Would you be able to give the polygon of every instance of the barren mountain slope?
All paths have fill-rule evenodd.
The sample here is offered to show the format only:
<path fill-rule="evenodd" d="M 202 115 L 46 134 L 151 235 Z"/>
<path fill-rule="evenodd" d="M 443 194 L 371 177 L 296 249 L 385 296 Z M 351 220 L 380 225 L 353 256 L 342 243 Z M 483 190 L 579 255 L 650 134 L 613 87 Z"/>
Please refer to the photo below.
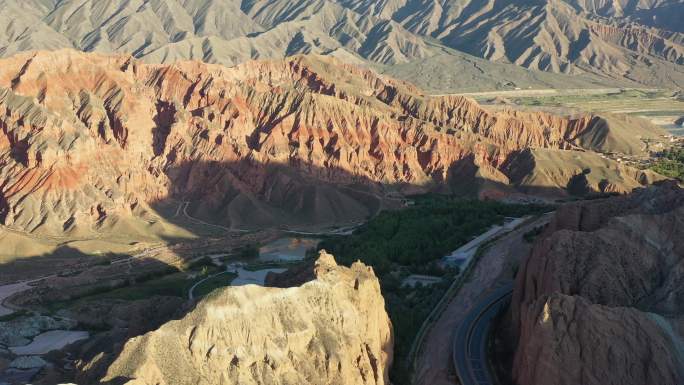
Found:
<path fill-rule="evenodd" d="M 614 17 L 609 19 L 600 18 L 593 12 L 587 12 L 581 7 L 574 8 L 566 2 L 558 0 L 542 1 L 489 0 L 480 2 L 445 2 L 443 7 L 435 6 L 428 10 L 419 7 L 410 8 L 414 13 L 394 15 L 411 31 L 428 34 L 440 40 L 443 44 L 493 61 L 514 63 L 523 67 L 547 71 L 577 74 L 586 72 L 599 74 L 617 79 L 628 79 L 640 82 L 656 82 L 667 83 L 681 87 L 683 78 L 684 49 L 681 32 L 647 28 L 629 18 Z M 661 13 L 684 15 L 684 5 L 680 2 L 669 2 L 670 6 Z M 437 21 L 436 24 L 425 24 L 425 20 Z M 421 23 L 414 22 L 420 16 Z M 431 17 L 424 16 L 427 11 Z"/>
<path fill-rule="evenodd" d="M 674 183 L 665 183 L 626 196 L 591 202 L 578 203 L 562 208 L 538 241 L 518 276 L 512 304 L 512 317 L 518 340 L 512 376 L 517 383 L 530 385 L 575 384 L 679 384 L 684 376 L 684 301 L 684 250 L 680 241 L 684 236 L 684 192 Z"/>
<path fill-rule="evenodd" d="M 567 75 L 526 69 L 517 65 L 498 62 L 494 62 L 452 49 L 441 48 L 444 52 L 405 63 L 399 63 L 392 65 L 373 64 L 372 67 L 378 71 L 398 79 L 404 79 L 434 94 L 465 93 L 486 90 L 545 89 L 585 89 L 611 87 L 642 87 L 639 83 L 622 79 L 618 80 L 610 79 L 593 74 Z"/>
<path fill-rule="evenodd" d="M 645 84 L 672 87 L 684 86 L 684 46 L 680 20 L 684 14 L 684 3 L 680 0 L 664 1 L 603 1 L 551 0 L 541 1 L 485 0 L 399 0 L 391 1 L 359 0 L 279 0 L 271 1 L 163 0 L 118 2 L 109 0 L 26 1 L 0 0 L 0 54 L 5 57 L 24 50 L 70 48 L 88 51 L 128 53 L 151 62 L 169 63 L 180 60 L 195 59 L 232 66 L 256 58 L 275 58 L 304 53 L 318 53 L 391 66 L 422 62 L 430 58 L 445 55 L 458 62 L 473 59 L 462 53 L 451 54 L 445 46 L 498 63 L 488 70 L 501 84 L 519 84 L 514 66 L 573 75 L 576 79 L 560 76 L 534 81 L 532 86 L 541 87 L 548 82 L 565 88 L 564 81 L 590 86 L 599 77 L 604 83 L 628 85 Z M 466 66 L 466 78 L 477 75 L 477 69 Z M 521 85 L 538 76 L 520 75 Z M 438 68 L 440 77 L 449 75 L 449 68 Z M 453 88 L 468 85 L 454 79 Z"/>
<path fill-rule="evenodd" d="M 535 185 L 548 195 L 563 195 L 570 179 L 588 167 L 604 177 L 591 185 L 595 191 L 625 191 L 652 180 L 657 176 L 601 159 L 597 164 L 586 150 L 634 152 L 645 148 L 637 139 L 614 132 L 612 122 L 586 114 L 569 118 L 547 114 L 509 111 L 489 112 L 470 99 L 456 96 L 428 97 L 412 86 L 380 76 L 369 70 L 318 56 L 295 57 L 285 60 L 252 62 L 232 68 L 189 62 L 167 65 L 147 65 L 127 56 L 106 56 L 67 51 L 28 53 L 0 61 L 0 195 L 0 223 L 21 231 L 73 235 L 113 230 L 123 220 L 142 217 L 154 225 L 154 207 L 171 199 L 191 202 L 190 214 L 236 227 L 340 222 L 360 219 L 374 212 L 383 190 L 425 191 L 432 188 L 451 189 L 491 182 L 480 193 L 511 193 L 509 177 L 515 176 L 515 185 L 524 188 L 526 175 L 545 173 L 545 183 Z M 548 171 L 544 162 L 530 162 L 521 152 L 529 148 L 574 159 L 572 167 L 562 167 L 563 172 Z M 644 138 L 657 138 L 661 131 L 647 124 L 637 131 Z"/>
<path fill-rule="evenodd" d="M 392 326 L 386 312 L 378 281 L 371 269 L 358 261 L 349 268 L 338 266 L 331 255 L 321 252 L 309 282 L 288 289 L 268 288 L 251 285 L 221 289 L 200 302 L 194 310 L 179 320 L 168 322 L 156 330 L 128 341 L 121 352 L 103 373 L 102 381 L 116 379 L 132 384 L 374 384 L 389 384 L 388 374 L 392 359 Z M 93 363 L 85 363 L 86 376 L 90 375 L 108 358 L 98 357 Z"/>
<path fill-rule="evenodd" d="M 427 55 L 423 39 L 408 32 L 391 20 L 362 15 L 329 1 L 305 1 L 294 4 L 288 1 L 265 2 L 255 1 L 250 2 L 205 0 L 187 1 L 166 0 L 119 2 L 115 1 L 73 0 L 50 4 L 5 0 L 0 3 L 0 14 L 7 19 L 5 32 L 0 42 L 4 56 L 28 49 L 46 49 L 75 48 L 85 51 L 129 53 L 137 57 L 147 57 L 151 61 L 167 62 L 183 59 L 198 59 L 221 64 L 231 65 L 255 58 L 281 57 L 301 53 L 324 53 L 343 47 L 367 59 L 384 63 L 402 62 Z"/>
<path fill-rule="evenodd" d="M 645 25 L 677 32 L 684 32 L 684 27 L 681 22 L 681 2 L 676 0 L 639 0 L 635 1 L 631 0 L 564 0 L 575 8 L 593 15 L 605 17 L 625 17 Z"/>

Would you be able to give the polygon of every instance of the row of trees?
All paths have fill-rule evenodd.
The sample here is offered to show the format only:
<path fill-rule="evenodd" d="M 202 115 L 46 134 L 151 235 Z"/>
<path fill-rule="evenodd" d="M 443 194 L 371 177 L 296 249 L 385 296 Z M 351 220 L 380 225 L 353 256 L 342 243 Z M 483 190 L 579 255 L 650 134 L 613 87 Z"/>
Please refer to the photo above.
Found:
<path fill-rule="evenodd" d="M 683 181 L 684 179 L 684 148 L 675 148 L 666 150 L 662 158 L 657 161 L 652 167 L 653 170 L 663 175 Z"/>
<path fill-rule="evenodd" d="M 412 271 L 418 272 L 485 231 L 494 224 L 501 224 L 506 216 L 516 217 L 547 210 L 547 207 L 532 205 L 513 205 L 490 201 L 464 200 L 452 197 L 428 195 L 416 198 L 416 206 L 398 211 L 387 211 L 382 213 L 348 237 L 327 239 L 320 243 L 319 248 L 325 248 L 344 264 L 349 264 L 356 260 L 361 260 L 373 267 L 378 275 L 382 276 L 400 266 L 410 267 Z"/>

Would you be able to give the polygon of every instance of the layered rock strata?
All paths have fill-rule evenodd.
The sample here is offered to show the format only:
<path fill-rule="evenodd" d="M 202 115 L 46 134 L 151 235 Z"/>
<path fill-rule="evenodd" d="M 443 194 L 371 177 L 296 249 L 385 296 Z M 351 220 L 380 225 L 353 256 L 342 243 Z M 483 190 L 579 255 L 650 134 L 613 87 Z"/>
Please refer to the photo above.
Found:
<path fill-rule="evenodd" d="M 0 223 L 19 231 L 72 236 L 111 231 L 128 218 L 143 218 L 146 223 L 158 223 L 160 207 L 172 202 L 190 202 L 189 206 L 171 209 L 177 215 L 189 215 L 233 227 L 260 227 L 286 224 L 339 223 L 366 217 L 376 211 L 387 190 L 419 191 L 437 189 L 457 191 L 465 186 L 484 193 L 508 194 L 532 185 L 551 195 L 563 195 L 570 179 L 588 168 L 593 170 L 592 190 L 625 192 L 652 181 L 658 176 L 591 155 L 592 151 L 645 152 L 644 144 L 637 137 L 619 135 L 610 120 L 588 115 L 569 117 L 511 111 L 489 112 L 468 98 L 457 96 L 430 97 L 412 86 L 330 58 L 309 55 L 273 61 L 255 61 L 231 68 L 194 62 L 159 65 L 144 64 L 128 56 L 111 56 L 64 51 L 19 54 L 0 63 Z M 661 132 L 647 125 L 639 129 L 642 138 L 656 138 Z"/>

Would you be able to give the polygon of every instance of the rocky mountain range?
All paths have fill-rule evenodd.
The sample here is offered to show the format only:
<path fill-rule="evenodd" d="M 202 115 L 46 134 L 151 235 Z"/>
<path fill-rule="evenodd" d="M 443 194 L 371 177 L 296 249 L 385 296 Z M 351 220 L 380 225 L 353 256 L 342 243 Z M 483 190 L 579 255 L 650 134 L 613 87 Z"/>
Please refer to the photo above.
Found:
<path fill-rule="evenodd" d="M 300 286 L 283 289 L 258 287 L 254 285 L 226 288 L 214 293 L 181 319 L 168 322 L 158 329 L 129 340 L 118 355 L 111 357 L 99 355 L 91 362 L 81 362 L 88 383 L 116 381 L 121 384 L 251 384 L 351 384 L 378 385 L 389 384 L 388 373 L 392 360 L 392 326 L 388 317 L 378 281 L 372 269 L 359 262 L 349 268 L 338 266 L 333 257 L 323 251 L 315 263 L 312 276 Z"/>
<path fill-rule="evenodd" d="M 492 304 L 478 305 L 478 296 L 493 288 L 507 290 L 516 278 L 510 309 L 495 318 L 506 322 L 491 343 L 497 354 L 506 349 L 511 361 L 491 360 L 494 367 L 519 385 L 681 384 L 684 373 L 684 199 L 680 180 L 682 163 L 673 150 L 683 142 L 636 113 L 670 129 L 682 124 L 679 101 L 684 82 L 684 0 L 0 0 L 0 306 L 7 332 L 0 335 L 0 383 L 56 383 L 58 378 L 79 383 L 140 384 L 389 384 L 396 336 L 395 383 L 408 378 L 415 363 L 457 359 L 450 335 L 462 335 L 455 322 L 476 317 L 481 329 L 463 323 L 468 339 L 491 326 Z M 286 239 L 301 236 L 369 237 L 361 244 L 337 249 L 351 267 L 342 267 L 325 251 L 310 259 L 320 239 Z M 24 348 L 49 331 L 80 332 L 79 339 L 29 358 Z M 346 254 L 372 255 L 397 329 L 395 335 L 374 269 Z M 376 237 L 410 218 L 411 226 L 377 242 L 411 241 L 376 250 Z M 435 378 L 454 380 L 453 362 L 434 370 Z M 414 235 L 425 221 L 427 229 L 444 227 L 446 236 Z M 284 246 L 302 255 L 269 258 Z M 399 261 L 382 254 L 415 249 Z M 449 206 L 439 207 L 437 194 L 448 195 Z M 461 197 L 499 200 L 480 205 Z M 479 210 L 466 215 L 455 214 L 460 206 Z M 506 203 L 540 203 L 530 208 Z M 404 309 L 417 310 L 403 320 Z"/>
<path fill-rule="evenodd" d="M 407 73 L 406 66 L 419 70 L 431 68 L 442 81 L 440 89 L 460 89 L 479 86 L 501 88 L 528 87 L 583 87 L 602 84 L 680 88 L 684 85 L 684 42 L 681 18 L 684 13 L 684 2 L 680 0 L 634 1 L 629 0 L 595 1 L 561 0 L 309 0 L 228 0 L 139 0 L 122 2 L 107 0 L 1 0 L 0 8 L 0 55 L 7 57 L 21 51 L 72 48 L 84 51 L 125 53 L 152 63 L 171 63 L 179 60 L 194 59 L 231 66 L 258 58 L 280 58 L 296 54 L 311 53 L 335 56 L 347 61 L 373 65 L 397 76 Z M 430 79 L 414 74 L 409 79 L 431 85 Z M 550 76 L 539 72 L 521 71 L 519 67 L 565 75 Z M 458 67 L 460 77 L 449 76 Z M 491 78 L 480 85 L 485 73 Z"/>
<path fill-rule="evenodd" d="M 655 172 L 639 170 L 600 156 L 594 151 L 638 154 L 648 150 L 642 139 L 657 139 L 662 132 L 642 119 L 613 116 L 580 115 L 569 117 L 506 110 L 492 113 L 464 96 L 429 97 L 413 86 L 381 76 L 371 70 L 320 56 L 303 56 L 280 60 L 251 62 L 231 68 L 194 62 L 160 65 L 145 64 L 127 55 L 114 56 L 66 51 L 25 53 L 0 61 L 0 223 L 18 231 L 50 235 L 76 236 L 116 230 L 117 226 L 141 227 L 143 232 L 159 221 L 159 207 L 171 200 L 191 203 L 187 210 L 196 217 L 235 228 L 357 221 L 373 213 L 388 192 L 459 191 L 466 189 L 483 197 L 528 193 L 557 197 L 566 195 L 569 183 L 581 176 L 588 190 L 598 192 L 625 192 L 660 178 Z M 143 218 L 143 225 L 128 222 Z"/>
<path fill-rule="evenodd" d="M 629 195 L 592 202 L 585 202 L 563 206 L 535 245 L 531 254 L 520 270 L 512 300 L 512 322 L 517 341 L 513 367 L 513 378 L 516 383 L 529 385 L 578 384 L 679 384 L 684 376 L 684 292 L 684 251 L 681 240 L 684 236 L 684 191 L 674 183 L 664 183 Z"/>

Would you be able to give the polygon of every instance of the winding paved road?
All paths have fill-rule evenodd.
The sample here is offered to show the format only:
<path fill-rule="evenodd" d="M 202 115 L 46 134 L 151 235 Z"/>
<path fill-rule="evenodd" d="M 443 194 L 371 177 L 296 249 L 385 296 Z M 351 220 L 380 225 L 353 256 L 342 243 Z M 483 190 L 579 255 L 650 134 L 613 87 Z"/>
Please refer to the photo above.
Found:
<path fill-rule="evenodd" d="M 531 251 L 531 244 L 524 241 L 523 234 L 548 222 L 550 215 L 544 215 L 525 222 L 509 233 L 503 235 L 487 247 L 472 269 L 470 276 L 427 332 L 421 349 L 416 357 L 414 377 L 415 385 L 452 385 L 458 382 L 457 373 L 454 364 L 454 343 L 460 326 L 472 311 L 480 306 L 483 298 L 501 287 L 507 282 L 512 282 L 514 266 L 519 265 Z M 471 381 L 466 384 L 476 383 Z"/>
<path fill-rule="evenodd" d="M 487 356 L 487 348 L 491 327 L 491 323 L 501 309 L 507 305 L 511 296 L 513 283 L 507 283 L 500 287 L 474 306 L 460 324 L 453 345 L 453 363 L 462 385 L 495 385 L 494 377 L 489 368 Z"/>

